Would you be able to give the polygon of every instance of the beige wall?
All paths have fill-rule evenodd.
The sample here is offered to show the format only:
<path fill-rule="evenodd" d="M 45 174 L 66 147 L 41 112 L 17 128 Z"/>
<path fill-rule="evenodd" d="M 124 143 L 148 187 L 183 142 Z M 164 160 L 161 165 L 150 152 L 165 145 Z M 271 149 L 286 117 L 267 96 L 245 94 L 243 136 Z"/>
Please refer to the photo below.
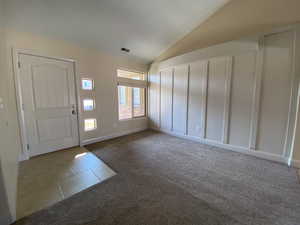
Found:
<path fill-rule="evenodd" d="M 156 61 L 160 61 L 198 49 L 232 40 L 270 30 L 283 25 L 295 23 L 300 21 L 300 15 L 299 11 L 300 7 L 300 0 L 233 0 L 225 6 L 206 21 L 199 26 L 197 28 L 160 55 Z"/>
<path fill-rule="evenodd" d="M 94 96 L 96 101 L 96 111 L 88 114 L 81 113 L 80 132 L 83 140 L 112 136 L 128 132 L 147 128 L 148 122 L 146 118 L 137 119 L 129 121 L 118 121 L 116 70 L 119 68 L 126 68 L 138 71 L 147 72 L 148 65 L 132 59 L 124 57 L 105 54 L 92 49 L 82 48 L 75 44 L 65 42 L 61 40 L 55 40 L 39 36 L 33 34 L 20 32 L 7 29 L 6 31 L 7 41 L 4 49 L 2 44 L 1 53 L 6 49 L 6 57 L 1 57 L 7 60 L 7 72 L 1 74 L 0 82 L 1 86 L 0 96 L 3 96 L 6 104 L 5 119 L 1 121 L 1 137 L 7 140 L 3 146 L 1 141 L 1 157 L 4 163 L 3 168 L 6 188 L 8 192 L 9 201 L 12 213 L 15 213 L 15 209 L 17 180 L 17 160 L 21 151 L 19 132 L 16 107 L 16 98 L 14 84 L 12 58 L 12 48 L 30 50 L 35 53 L 47 56 L 72 59 L 76 60 L 76 72 L 79 77 L 93 78 L 95 83 L 95 91 L 90 94 L 80 91 L 79 95 L 81 98 Z M 98 124 L 98 130 L 87 133 L 83 131 L 83 119 L 89 117 L 97 118 Z"/>
<path fill-rule="evenodd" d="M 13 95 L 13 90 L 8 88 L 10 86 L 14 86 L 8 75 L 7 68 L 6 48 L 5 47 L 6 41 L 4 25 L 5 25 L 4 21 L 3 12 L 0 12 L 0 71 L 0 96 L 2 99 L 2 104 L 4 104 L 4 108 L 0 110 L 0 156 L 1 162 L 0 175 L 0 179 L 4 179 L 0 183 L 5 187 L 7 196 L 5 201 L 5 199 L 3 190 L 2 186 L 0 201 L 2 206 L 4 206 L 6 201 L 8 202 L 9 208 L 12 216 L 15 217 L 16 199 L 17 174 L 18 170 L 17 163 L 19 147 L 18 134 L 16 118 L 15 101 Z M 4 224 L 5 217 L 7 218 L 8 215 L 2 214 L 6 211 L 1 211 L 0 216 L 1 224 Z M 3 9 L 3 5 L 0 5 L 0 9 Z M 0 4 L 3 2 L 0 0 Z"/>
<path fill-rule="evenodd" d="M 80 91 L 79 94 L 82 100 L 85 97 L 94 97 L 96 102 L 96 111 L 85 113 L 81 112 L 82 121 L 80 123 L 81 136 L 83 141 L 91 139 L 114 135 L 138 129 L 142 129 L 147 127 L 147 119 L 143 118 L 130 121 L 118 121 L 118 112 L 117 85 L 116 74 L 118 68 L 127 68 L 133 70 L 144 72 L 148 71 L 148 65 L 141 62 L 123 57 L 108 55 L 92 49 L 82 48 L 79 46 L 72 43 L 68 43 L 61 40 L 55 40 L 27 33 L 23 33 L 10 30 L 7 33 L 8 44 L 7 45 L 8 49 L 14 48 L 30 50 L 41 55 L 63 58 L 74 59 L 76 62 L 76 72 L 78 77 L 85 78 L 90 78 L 94 79 L 95 85 L 95 90 L 92 92 L 86 92 Z M 98 123 L 98 129 L 94 131 L 88 132 L 83 131 L 83 118 L 96 118 Z M 10 74 L 12 77 L 12 66 L 10 63 Z"/>

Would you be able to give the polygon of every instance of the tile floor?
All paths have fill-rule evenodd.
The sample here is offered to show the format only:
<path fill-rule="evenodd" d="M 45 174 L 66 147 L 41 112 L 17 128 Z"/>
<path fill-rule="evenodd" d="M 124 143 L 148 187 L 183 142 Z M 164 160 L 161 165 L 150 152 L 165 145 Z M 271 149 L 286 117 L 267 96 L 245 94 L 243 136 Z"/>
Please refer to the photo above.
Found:
<path fill-rule="evenodd" d="M 34 212 L 51 205 L 85 189 L 91 186 L 101 182 L 115 175 L 116 173 L 97 157 L 84 148 L 77 147 L 75 148 L 67 149 L 35 157 L 29 160 L 21 162 L 19 168 L 18 190 L 17 211 L 17 219 L 21 218 Z"/>

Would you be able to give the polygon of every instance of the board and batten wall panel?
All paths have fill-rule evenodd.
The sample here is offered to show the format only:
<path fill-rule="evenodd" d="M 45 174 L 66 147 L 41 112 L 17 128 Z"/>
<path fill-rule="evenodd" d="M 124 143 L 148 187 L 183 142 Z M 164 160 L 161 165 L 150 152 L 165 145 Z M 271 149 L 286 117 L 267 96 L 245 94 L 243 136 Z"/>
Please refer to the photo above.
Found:
<path fill-rule="evenodd" d="M 218 52 L 218 46 L 209 48 L 197 53 L 191 53 L 160 63 L 158 67 L 161 72 L 161 114 L 162 130 L 167 130 L 171 134 L 189 138 L 205 143 L 222 147 L 260 157 L 281 162 L 286 162 L 293 147 L 292 136 L 294 128 L 296 104 L 295 104 L 298 92 L 299 75 L 294 67 L 297 68 L 297 52 L 294 45 L 297 41 L 294 28 L 286 28 L 288 29 L 261 36 L 256 39 L 256 47 L 244 48 L 242 44 L 240 49 L 230 50 L 231 45 L 224 43 L 223 47 L 226 51 Z"/>
<path fill-rule="evenodd" d="M 224 121 L 224 113 L 225 103 L 226 87 L 227 69 L 228 57 L 220 57 L 209 60 L 209 68 L 207 88 L 207 104 L 206 123 L 205 138 L 215 141 L 221 142 L 223 137 Z"/>
<path fill-rule="evenodd" d="M 233 56 L 233 62 L 231 90 L 231 97 L 229 133 L 228 144 L 236 146 L 245 147 L 245 148 L 249 147 L 250 130 L 251 122 L 251 115 L 253 103 L 253 94 L 254 86 L 255 72 L 256 52 L 248 52 L 244 54 Z"/>
<path fill-rule="evenodd" d="M 173 84 L 173 131 L 177 133 L 184 134 L 186 134 L 187 116 L 187 102 L 188 86 L 189 66 L 187 65 L 184 65 L 180 66 L 174 67 Z"/>
<path fill-rule="evenodd" d="M 172 98 L 173 78 L 173 69 L 171 68 L 172 69 L 167 69 L 160 71 L 161 83 L 161 87 L 160 89 L 161 93 L 160 108 L 161 109 L 160 116 L 160 126 L 162 130 L 166 130 L 171 131 L 172 127 Z"/>
<path fill-rule="evenodd" d="M 282 155 L 284 152 L 285 141 L 289 111 L 289 106 L 291 94 L 291 87 L 292 83 L 291 70 L 293 50 L 293 32 L 283 32 L 265 37 L 264 44 L 264 59 L 262 79 L 259 123 L 258 132 L 257 149 L 263 151 L 278 155 Z"/>
<path fill-rule="evenodd" d="M 206 103 L 206 93 L 208 66 L 208 61 L 198 61 L 190 64 L 189 81 L 189 93 L 188 116 L 188 135 L 195 137 L 199 137 L 204 138 L 205 123 Z"/>
<path fill-rule="evenodd" d="M 160 73 L 157 71 L 151 71 L 150 70 L 148 79 L 149 83 L 148 94 L 149 92 L 148 102 L 149 100 L 148 110 L 149 110 L 150 126 L 154 128 L 159 128 L 160 126 L 160 80 Z"/>

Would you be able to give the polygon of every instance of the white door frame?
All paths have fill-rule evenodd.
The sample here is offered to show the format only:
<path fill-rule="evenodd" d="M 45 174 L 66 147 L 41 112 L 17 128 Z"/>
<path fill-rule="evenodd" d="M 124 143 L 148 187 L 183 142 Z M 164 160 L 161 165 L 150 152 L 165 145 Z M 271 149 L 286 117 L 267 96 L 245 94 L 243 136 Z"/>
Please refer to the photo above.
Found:
<path fill-rule="evenodd" d="M 20 137 L 21 141 L 22 151 L 19 157 L 19 161 L 26 160 L 30 159 L 29 153 L 27 148 L 28 142 L 26 134 L 26 130 L 25 123 L 23 108 L 22 106 L 23 104 L 20 79 L 19 59 L 19 55 L 21 54 L 40 57 L 44 58 L 57 60 L 72 63 L 74 68 L 75 92 L 75 97 L 77 105 L 76 104 L 77 110 L 78 138 L 79 143 L 80 147 L 82 144 L 82 140 L 80 130 L 80 123 L 82 115 L 81 114 L 81 104 L 79 95 L 80 87 L 80 79 L 77 72 L 76 61 L 72 59 L 67 59 L 65 58 L 48 56 L 44 55 L 32 50 L 12 48 L 12 54 L 13 70 L 15 87 L 18 118 L 18 120 L 20 131 Z"/>

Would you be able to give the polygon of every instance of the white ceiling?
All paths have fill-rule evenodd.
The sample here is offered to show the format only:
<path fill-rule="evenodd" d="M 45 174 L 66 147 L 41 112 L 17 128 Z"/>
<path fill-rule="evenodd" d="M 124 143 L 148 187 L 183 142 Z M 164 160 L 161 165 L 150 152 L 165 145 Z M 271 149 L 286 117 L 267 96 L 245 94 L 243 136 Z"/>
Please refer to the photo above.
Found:
<path fill-rule="evenodd" d="M 120 48 L 125 47 L 131 50 L 130 55 L 143 60 L 150 62 L 161 53 L 192 30 L 230 0 L 118 0 L 6 0 L 6 12 L 8 12 L 8 26 L 15 29 L 49 36 L 79 43 L 82 45 L 95 48 L 115 54 L 125 54 L 120 52 Z"/>

